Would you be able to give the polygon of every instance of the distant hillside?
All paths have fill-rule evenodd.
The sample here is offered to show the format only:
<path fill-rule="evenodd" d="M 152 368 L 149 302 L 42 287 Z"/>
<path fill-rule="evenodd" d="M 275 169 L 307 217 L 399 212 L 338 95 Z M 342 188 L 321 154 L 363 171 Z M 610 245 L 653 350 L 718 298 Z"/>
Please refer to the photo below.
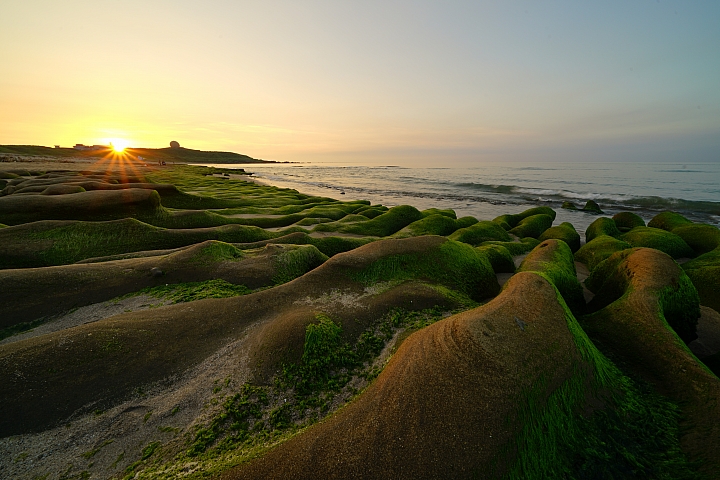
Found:
<path fill-rule="evenodd" d="M 175 148 L 168 147 L 159 149 L 143 148 L 127 148 L 126 152 L 134 156 L 141 156 L 150 162 L 162 161 L 171 162 L 195 163 L 240 164 L 263 163 L 276 163 L 278 162 L 256 159 L 249 156 L 231 152 L 202 151 L 179 147 Z M 0 145 L 0 154 L 29 155 L 67 158 L 72 157 L 100 157 L 109 153 L 109 150 L 81 151 L 70 148 L 54 148 L 42 146 L 20 145 Z"/>

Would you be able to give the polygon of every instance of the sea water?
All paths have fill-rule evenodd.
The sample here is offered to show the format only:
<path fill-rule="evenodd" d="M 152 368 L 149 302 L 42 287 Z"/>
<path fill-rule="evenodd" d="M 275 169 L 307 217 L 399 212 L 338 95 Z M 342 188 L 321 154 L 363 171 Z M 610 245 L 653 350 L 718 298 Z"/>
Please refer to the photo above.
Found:
<path fill-rule="evenodd" d="M 568 221 L 581 233 L 598 217 L 594 214 L 560 208 L 564 202 L 572 202 L 581 209 L 587 200 L 594 200 L 608 216 L 621 211 L 633 211 L 648 221 L 659 212 L 666 210 L 677 211 L 694 221 L 720 225 L 720 163 L 588 163 L 559 162 L 536 164 L 507 163 L 419 168 L 400 166 L 371 166 L 316 164 L 292 164 L 212 165 L 221 168 L 243 168 L 259 180 L 272 185 L 295 189 L 303 193 L 345 200 L 363 199 L 390 207 L 403 204 L 412 205 L 419 209 L 432 208 L 453 209 L 458 217 L 471 216 L 481 220 L 488 220 L 505 213 L 518 213 L 528 208 L 543 205 L 552 207 L 558 213 L 555 224 Z"/>

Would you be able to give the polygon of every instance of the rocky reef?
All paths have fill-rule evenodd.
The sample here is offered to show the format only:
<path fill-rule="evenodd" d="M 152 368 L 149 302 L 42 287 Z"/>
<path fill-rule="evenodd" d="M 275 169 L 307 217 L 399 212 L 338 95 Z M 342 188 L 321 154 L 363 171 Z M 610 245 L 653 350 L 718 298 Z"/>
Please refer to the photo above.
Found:
<path fill-rule="evenodd" d="M 720 467 L 720 272 L 720 231 L 714 226 L 694 223 L 674 212 L 663 212 L 647 223 L 630 211 L 606 217 L 592 201 L 583 210 L 599 215 L 581 236 L 568 221 L 555 225 L 556 212 L 545 205 L 491 219 L 457 218 L 455 211 L 340 201 L 258 184 L 216 168 L 181 166 L 154 168 L 117 164 L 93 171 L 0 171 L 0 306 L 0 476 L 7 478 L 222 478 L 226 479 L 315 478 L 716 478 Z"/>

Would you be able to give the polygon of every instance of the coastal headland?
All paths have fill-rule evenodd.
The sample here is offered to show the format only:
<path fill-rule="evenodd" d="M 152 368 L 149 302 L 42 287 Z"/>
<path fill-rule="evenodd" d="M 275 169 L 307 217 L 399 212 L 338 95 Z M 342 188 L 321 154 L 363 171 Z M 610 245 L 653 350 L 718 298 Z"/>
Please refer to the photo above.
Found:
<path fill-rule="evenodd" d="M 459 217 L 450 209 L 376 205 L 364 200 L 342 201 L 256 183 L 243 170 L 192 166 L 183 163 L 223 163 L 222 156 L 193 161 L 177 148 L 84 154 L 1 148 L 0 176 L 0 478 L 223 478 L 371 478 L 720 478 L 720 230 L 667 210 L 648 222 L 629 211 L 598 217 L 584 232 L 556 219 L 555 207 L 544 205 L 491 218 Z"/>

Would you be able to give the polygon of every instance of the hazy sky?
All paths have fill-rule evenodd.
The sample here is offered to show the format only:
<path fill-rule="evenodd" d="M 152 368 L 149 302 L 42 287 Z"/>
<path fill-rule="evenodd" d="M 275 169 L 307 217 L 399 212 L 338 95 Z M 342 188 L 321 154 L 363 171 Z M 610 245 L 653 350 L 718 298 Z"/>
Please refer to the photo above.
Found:
<path fill-rule="evenodd" d="M 135 146 L 164 147 L 173 139 L 190 148 L 234 151 L 265 159 L 365 163 L 411 163 L 499 160 L 635 160 L 720 161 L 720 1 L 627 0 L 594 2 L 546 1 L 357 1 L 205 1 L 1 0 L 0 5 L 0 144 L 94 144 L 121 137 Z"/>

